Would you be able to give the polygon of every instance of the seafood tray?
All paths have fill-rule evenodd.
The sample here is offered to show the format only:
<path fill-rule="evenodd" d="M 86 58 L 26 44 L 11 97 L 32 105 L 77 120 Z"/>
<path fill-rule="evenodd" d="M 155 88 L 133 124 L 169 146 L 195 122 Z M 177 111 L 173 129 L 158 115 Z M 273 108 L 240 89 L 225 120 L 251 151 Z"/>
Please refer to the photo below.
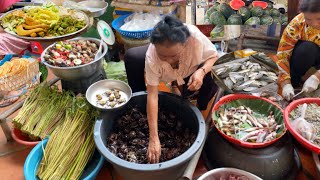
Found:
<path fill-rule="evenodd" d="M 278 71 L 265 63 L 258 60 L 251 56 L 249 57 L 243 58 L 235 60 L 234 61 L 221 64 L 212 67 L 212 72 L 211 72 L 214 80 L 217 85 L 229 93 L 245 93 L 249 94 L 263 91 L 267 90 L 276 91 L 277 89 L 277 85 Z"/>

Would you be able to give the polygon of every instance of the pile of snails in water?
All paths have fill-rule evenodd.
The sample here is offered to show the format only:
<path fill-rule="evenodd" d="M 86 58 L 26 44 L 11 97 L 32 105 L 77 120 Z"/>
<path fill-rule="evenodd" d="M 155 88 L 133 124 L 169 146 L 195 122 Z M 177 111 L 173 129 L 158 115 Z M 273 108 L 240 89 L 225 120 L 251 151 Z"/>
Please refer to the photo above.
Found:
<path fill-rule="evenodd" d="M 118 107 L 127 101 L 125 93 L 117 89 L 107 89 L 104 93 L 96 94 L 97 105 L 103 108 L 113 108 Z"/>
<path fill-rule="evenodd" d="M 142 164 L 148 164 L 147 153 L 149 138 L 149 130 L 148 125 L 147 118 L 146 114 L 139 111 L 138 108 L 132 108 L 119 118 L 114 124 L 113 130 L 108 137 L 107 142 L 107 148 L 114 154 L 120 158 L 127 161 Z M 158 123 L 159 135 L 161 146 L 161 151 L 160 162 L 167 161 L 176 157 L 188 150 L 195 140 L 196 134 L 188 128 L 184 127 L 181 121 L 176 114 L 160 110 L 158 117 Z"/>

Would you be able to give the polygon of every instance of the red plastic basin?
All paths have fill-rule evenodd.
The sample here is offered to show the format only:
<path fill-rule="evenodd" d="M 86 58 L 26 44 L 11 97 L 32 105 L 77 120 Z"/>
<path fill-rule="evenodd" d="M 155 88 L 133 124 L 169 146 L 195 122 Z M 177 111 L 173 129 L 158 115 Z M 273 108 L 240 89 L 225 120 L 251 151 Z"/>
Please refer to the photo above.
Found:
<path fill-rule="evenodd" d="M 251 95 L 243 94 L 233 94 L 222 97 L 216 104 L 215 104 L 212 110 L 212 114 L 214 114 L 215 111 L 219 109 L 219 107 L 230 102 L 241 99 L 251 99 L 255 100 L 256 99 L 265 101 L 270 104 L 271 104 L 277 108 L 283 113 L 283 111 L 281 107 L 279 105 L 268 99 Z M 215 123 L 214 119 L 213 122 L 213 124 L 221 135 L 230 142 L 237 145 L 248 148 L 262 148 L 270 145 L 274 143 L 280 139 L 286 132 L 286 128 L 284 129 L 282 134 L 276 138 L 270 141 L 262 143 L 257 143 L 245 142 L 235 138 L 229 136 L 224 133 L 219 129 Z"/>
<path fill-rule="evenodd" d="M 297 108 L 297 106 L 301 105 L 305 103 L 307 104 L 314 103 L 320 105 L 320 98 L 301 98 L 303 99 L 296 100 L 290 103 L 286 108 L 284 114 L 284 118 L 286 126 L 291 134 L 293 135 L 296 140 L 306 148 L 318 154 L 320 154 L 320 147 L 312 143 L 307 140 L 297 132 L 294 129 L 291 124 L 290 115 L 291 111 L 292 111 Z"/>
<path fill-rule="evenodd" d="M 26 135 L 18 129 L 17 128 L 13 128 L 11 132 L 13 139 L 20 144 L 26 145 L 27 146 L 31 146 L 31 147 L 35 146 L 40 142 L 42 141 L 36 141 L 32 140 Z"/>

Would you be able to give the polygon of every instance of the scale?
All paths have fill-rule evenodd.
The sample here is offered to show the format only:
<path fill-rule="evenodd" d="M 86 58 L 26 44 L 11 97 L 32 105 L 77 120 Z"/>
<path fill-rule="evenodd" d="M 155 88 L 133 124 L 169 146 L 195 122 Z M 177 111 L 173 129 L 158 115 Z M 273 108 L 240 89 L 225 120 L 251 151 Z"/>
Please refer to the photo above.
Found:
<path fill-rule="evenodd" d="M 208 135 L 205 146 L 204 145 L 203 157 L 206 166 L 209 170 L 217 168 L 226 167 L 231 167 L 241 169 L 247 171 L 256 175 L 263 179 L 270 179 L 275 180 L 279 179 L 294 180 L 302 166 L 300 160 L 298 153 L 293 144 L 291 136 L 287 132 L 283 137 L 273 144 L 269 146 L 264 148 L 254 149 L 244 148 L 237 145 L 231 143 L 222 137 L 218 132 L 214 126 L 209 132 Z"/>

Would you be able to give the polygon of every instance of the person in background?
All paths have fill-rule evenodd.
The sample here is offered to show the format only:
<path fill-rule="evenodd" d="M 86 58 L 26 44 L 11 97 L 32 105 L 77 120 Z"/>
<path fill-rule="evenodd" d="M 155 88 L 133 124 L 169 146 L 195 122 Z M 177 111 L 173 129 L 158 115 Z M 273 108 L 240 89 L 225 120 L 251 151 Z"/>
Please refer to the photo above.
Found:
<path fill-rule="evenodd" d="M 172 16 L 165 16 L 155 27 L 150 38 L 151 44 L 146 46 L 138 47 L 127 50 L 124 59 L 129 84 L 134 92 L 143 91 L 147 90 L 147 114 L 149 129 L 149 143 L 147 156 L 150 163 L 158 163 L 161 153 L 161 147 L 158 132 L 158 86 L 160 82 L 171 82 L 176 81 L 177 86 L 181 87 L 183 96 L 199 91 L 199 96 L 197 100 L 197 107 L 201 110 L 205 110 L 209 102 L 217 91 L 217 87 L 213 81 L 210 72 L 218 57 L 215 47 L 210 41 L 197 27 L 190 25 L 185 25 L 179 20 Z"/>
<path fill-rule="evenodd" d="M 21 1 L 19 0 L 0 0 L 0 13 L 4 13 L 6 11 L 15 3 Z"/>
<path fill-rule="evenodd" d="M 276 62 L 279 68 L 279 78 L 278 82 L 282 90 L 282 96 L 288 101 L 292 99 L 295 94 L 294 88 L 301 87 L 303 92 L 308 93 L 315 91 L 318 87 L 320 82 L 320 47 L 319 49 L 320 41 L 320 0 L 302 0 L 300 6 L 301 13 L 296 16 L 288 25 L 284 31 L 279 44 Z M 311 67 L 314 67 L 317 71 L 313 74 L 303 83 L 302 78 Z"/>

